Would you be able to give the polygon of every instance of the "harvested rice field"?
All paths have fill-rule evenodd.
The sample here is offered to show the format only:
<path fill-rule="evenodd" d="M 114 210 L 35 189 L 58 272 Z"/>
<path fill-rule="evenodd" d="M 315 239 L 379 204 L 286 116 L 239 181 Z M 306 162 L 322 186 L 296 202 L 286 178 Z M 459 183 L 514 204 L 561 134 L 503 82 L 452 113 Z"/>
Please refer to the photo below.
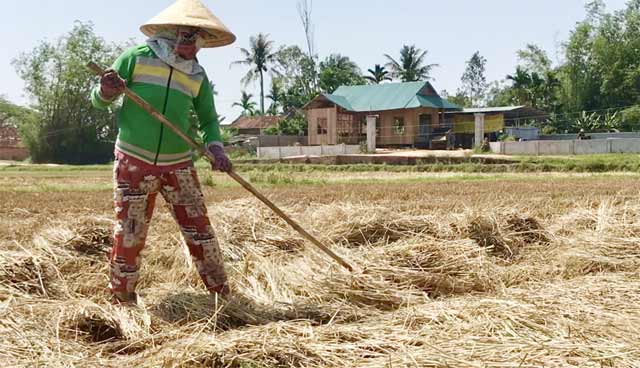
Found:
<path fill-rule="evenodd" d="M 0 365 L 4 367 L 557 367 L 640 367 L 640 175 L 527 174 L 441 177 L 426 173 L 393 177 L 391 173 L 360 173 L 356 175 L 324 173 L 303 183 L 302 175 L 288 180 L 258 181 L 264 193 L 359 270 L 351 274 L 317 251 L 245 191 L 214 175 L 205 188 L 209 212 L 227 261 L 234 294 L 227 301 L 207 295 L 168 211 L 158 203 L 145 251 L 139 291 L 143 300 L 139 307 L 113 307 L 106 291 L 109 270 L 105 258 L 111 244 L 112 212 L 109 171 L 38 173 L 25 171 L 1 176 L 0 198 Z"/>

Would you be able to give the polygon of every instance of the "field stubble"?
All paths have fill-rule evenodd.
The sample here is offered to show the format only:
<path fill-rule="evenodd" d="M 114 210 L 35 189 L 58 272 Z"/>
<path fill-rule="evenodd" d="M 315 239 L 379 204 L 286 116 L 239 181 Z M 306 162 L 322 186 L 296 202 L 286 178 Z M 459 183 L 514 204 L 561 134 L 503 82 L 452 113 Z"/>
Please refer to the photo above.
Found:
<path fill-rule="evenodd" d="M 140 289 L 145 305 L 138 308 L 112 308 L 105 292 L 108 270 L 104 257 L 109 248 L 112 223 L 108 191 L 81 193 L 0 193 L 3 203 L 0 238 L 0 357 L 1 366 L 271 367 L 276 366 L 319 367 L 337 366 L 384 367 L 636 367 L 640 365 L 640 200 L 636 178 L 552 178 L 547 181 L 517 181 L 314 186 L 269 188 L 267 193 L 340 254 L 360 268 L 358 273 L 348 274 L 316 252 L 278 218 L 236 188 L 208 189 L 209 211 L 226 258 L 235 294 L 229 301 L 217 300 L 206 295 L 167 210 L 158 208 L 145 252 Z"/>

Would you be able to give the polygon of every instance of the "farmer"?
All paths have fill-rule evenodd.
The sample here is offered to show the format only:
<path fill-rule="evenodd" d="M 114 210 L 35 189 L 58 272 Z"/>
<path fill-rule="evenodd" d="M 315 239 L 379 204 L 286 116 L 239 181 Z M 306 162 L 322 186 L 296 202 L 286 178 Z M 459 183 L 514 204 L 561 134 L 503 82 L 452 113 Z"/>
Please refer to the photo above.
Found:
<path fill-rule="evenodd" d="M 119 133 L 115 148 L 115 210 L 117 219 L 113 246 L 110 256 L 110 290 L 116 303 L 135 304 L 137 300 L 136 288 L 141 262 L 140 254 L 143 249 L 158 192 L 163 196 L 179 226 L 198 271 L 209 292 L 225 295 L 229 292 L 221 251 L 209 220 L 197 174 L 193 166 L 191 149 L 180 137 L 162 125 L 144 110 L 125 98 L 119 116 Z M 126 86 L 139 95 L 185 132 L 189 131 L 190 112 L 194 111 L 199 121 L 199 127 L 208 151 L 216 158 L 213 169 L 228 172 L 233 168 L 224 152 L 213 97 L 212 86 L 196 56 L 200 49 L 224 46 L 233 43 L 236 38 L 199 0 L 179 0 L 140 28 L 149 37 L 145 44 L 134 47 L 124 52 L 101 78 L 100 86 L 92 91 L 92 103 L 98 108 L 106 108 L 120 96 Z"/>

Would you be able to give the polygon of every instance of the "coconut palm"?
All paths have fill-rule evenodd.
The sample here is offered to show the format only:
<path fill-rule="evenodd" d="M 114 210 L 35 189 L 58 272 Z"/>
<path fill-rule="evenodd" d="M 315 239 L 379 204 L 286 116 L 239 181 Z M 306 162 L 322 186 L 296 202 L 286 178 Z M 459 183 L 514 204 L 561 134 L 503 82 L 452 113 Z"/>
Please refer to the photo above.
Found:
<path fill-rule="evenodd" d="M 388 72 L 385 67 L 380 65 L 381 64 L 376 64 L 374 69 L 368 69 L 369 75 L 363 77 L 368 80 L 373 84 L 379 84 L 385 81 L 391 81 L 392 79 L 390 76 L 389 70 Z"/>
<path fill-rule="evenodd" d="M 237 102 L 233 103 L 232 107 L 241 107 L 243 110 L 242 115 L 245 116 L 251 116 L 255 115 L 256 102 L 252 101 L 253 95 L 244 91 L 243 90 L 242 95 L 240 102 Z"/>
<path fill-rule="evenodd" d="M 261 33 L 250 38 L 250 49 L 241 48 L 241 53 L 244 59 L 233 62 L 232 65 L 244 65 L 252 67 L 243 78 L 242 81 L 245 86 L 252 82 L 260 80 L 260 110 L 263 115 L 265 111 L 264 106 L 264 73 L 270 71 L 270 67 L 276 60 L 277 53 L 273 51 L 274 43 L 275 42 L 268 40 L 268 35 Z"/>
<path fill-rule="evenodd" d="M 383 55 L 388 59 L 388 63 L 385 65 L 391 72 L 392 77 L 402 80 L 404 82 L 408 82 L 426 80 L 431 80 L 430 72 L 433 68 L 439 66 L 438 64 L 425 64 L 425 60 L 429 51 L 425 50 L 421 50 L 414 45 L 409 46 L 405 44 L 400 51 L 400 56 L 399 60 L 396 60 L 387 54 Z"/>
<path fill-rule="evenodd" d="M 271 85 L 271 89 L 269 93 L 266 97 L 271 100 L 271 104 L 269 108 L 269 113 L 272 115 L 277 115 L 282 102 L 284 90 L 283 90 L 281 82 L 277 79 L 273 79 Z"/>
<path fill-rule="evenodd" d="M 533 84 L 532 75 L 523 68 L 518 66 L 515 73 L 512 75 L 507 75 L 506 79 L 512 82 L 514 91 L 516 95 L 517 103 L 523 105 L 529 104 L 532 99 L 531 97 L 533 93 L 532 86 Z"/>

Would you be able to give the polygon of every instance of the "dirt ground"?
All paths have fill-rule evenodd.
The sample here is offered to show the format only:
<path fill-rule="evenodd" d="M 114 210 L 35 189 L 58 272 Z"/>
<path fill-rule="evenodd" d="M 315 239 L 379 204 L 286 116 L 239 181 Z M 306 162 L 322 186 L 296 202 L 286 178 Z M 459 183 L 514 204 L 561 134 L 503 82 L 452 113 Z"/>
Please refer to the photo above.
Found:
<path fill-rule="evenodd" d="M 104 259 L 110 245 L 112 209 L 109 172 L 13 174 L 2 177 L 0 195 L 0 362 L 1 366 L 105 367 L 287 367 L 640 367 L 640 186 L 636 175 L 517 175 L 478 180 L 461 176 L 439 181 L 400 177 L 368 184 L 350 177 L 324 185 L 271 185 L 260 189 L 359 270 L 352 274 L 342 270 L 310 246 L 239 187 L 223 185 L 204 188 L 209 211 L 226 258 L 235 295 L 228 302 L 208 297 L 185 254 L 176 228 L 160 198 L 144 255 L 143 278 L 139 287 L 145 305 L 131 309 L 110 306 L 106 289 L 108 267 Z"/>

